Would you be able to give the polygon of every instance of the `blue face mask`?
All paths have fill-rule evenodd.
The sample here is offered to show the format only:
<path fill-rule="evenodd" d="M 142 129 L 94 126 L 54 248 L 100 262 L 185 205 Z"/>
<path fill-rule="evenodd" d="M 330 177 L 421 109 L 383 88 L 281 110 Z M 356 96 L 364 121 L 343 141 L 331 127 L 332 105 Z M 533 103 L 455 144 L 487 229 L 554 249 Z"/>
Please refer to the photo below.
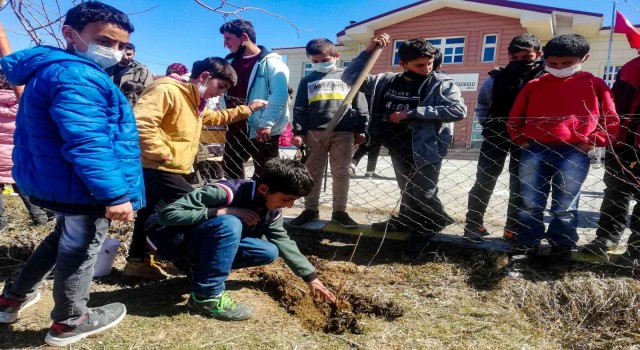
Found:
<path fill-rule="evenodd" d="M 335 69 L 336 67 L 336 62 L 322 62 L 320 63 L 312 63 L 312 69 L 315 71 L 322 73 L 328 73 Z"/>

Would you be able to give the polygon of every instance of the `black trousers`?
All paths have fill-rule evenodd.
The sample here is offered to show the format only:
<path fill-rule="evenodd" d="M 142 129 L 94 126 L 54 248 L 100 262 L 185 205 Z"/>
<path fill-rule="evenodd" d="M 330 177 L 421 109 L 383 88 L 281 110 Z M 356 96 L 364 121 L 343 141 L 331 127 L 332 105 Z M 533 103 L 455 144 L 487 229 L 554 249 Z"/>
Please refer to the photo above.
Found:
<path fill-rule="evenodd" d="M 143 168 L 143 174 L 145 186 L 146 206 L 137 211 L 131 244 L 129 248 L 129 259 L 141 259 L 147 256 L 149 251 L 144 230 L 147 219 L 156 211 L 156 207 L 159 203 L 166 205 L 174 202 L 193 190 L 193 186 L 188 182 L 184 175 L 153 169 L 149 169 Z"/>
<path fill-rule="evenodd" d="M 630 166 L 634 162 L 640 162 L 640 152 L 630 148 L 618 150 L 614 153 L 608 148 L 605 155 L 605 174 L 603 180 L 605 184 L 604 196 L 600 210 L 600 216 L 596 233 L 598 237 L 606 238 L 614 242 L 619 242 L 624 230 L 627 226 L 630 203 L 632 199 L 640 200 L 640 187 L 632 177 L 640 178 L 640 170 L 634 168 L 639 165 Z M 631 234 L 627 243 L 629 252 L 640 257 L 640 205 L 636 204 L 632 212 L 629 224 Z M 633 173 L 633 177 L 621 169 L 618 159 L 625 168 Z"/>
<path fill-rule="evenodd" d="M 371 141 L 370 142 L 366 142 L 360 145 L 354 154 L 352 160 L 353 164 L 357 165 L 364 156 L 368 154 L 368 158 L 367 163 L 366 172 L 371 173 L 375 172 L 380 151 L 382 144 Z"/>
<path fill-rule="evenodd" d="M 392 148 L 389 149 L 390 154 L 397 180 L 401 193 L 401 202 L 399 212 L 400 218 L 415 226 L 437 233 L 444 228 L 449 217 L 446 213 L 443 205 L 438 196 L 438 183 L 442 162 L 418 166 L 415 162 L 413 156 L 413 152 L 410 144 L 396 149 Z"/>
<path fill-rule="evenodd" d="M 254 163 L 254 173 L 253 180 L 257 179 L 262 170 L 262 167 L 265 162 L 279 156 L 279 135 L 272 136 L 270 142 L 259 142 L 255 139 L 249 139 L 245 131 L 237 129 L 227 131 L 225 150 L 223 158 L 223 169 L 227 178 L 232 179 L 242 179 L 246 178 L 243 164 L 251 157 Z"/>
<path fill-rule="evenodd" d="M 482 144 L 479 158 L 477 168 L 476 180 L 469 194 L 468 201 L 468 211 L 466 217 L 466 223 L 468 226 L 479 227 L 484 225 L 483 219 L 487 209 L 489 201 L 497 183 L 498 178 L 503 170 L 507 155 L 510 155 L 509 169 L 509 198 L 507 212 L 507 219 L 505 227 L 507 230 L 515 231 L 517 223 L 516 215 L 517 211 L 521 204 L 520 189 L 520 185 L 518 171 L 521 148 L 502 136 L 496 135 L 486 137 Z"/>

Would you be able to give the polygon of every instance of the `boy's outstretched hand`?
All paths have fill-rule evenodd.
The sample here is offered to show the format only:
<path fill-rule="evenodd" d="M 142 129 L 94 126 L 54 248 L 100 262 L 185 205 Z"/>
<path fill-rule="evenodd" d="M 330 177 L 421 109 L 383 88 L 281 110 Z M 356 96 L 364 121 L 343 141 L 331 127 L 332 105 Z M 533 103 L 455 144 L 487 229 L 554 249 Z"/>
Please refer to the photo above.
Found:
<path fill-rule="evenodd" d="M 390 36 L 386 33 L 382 33 L 375 37 L 369 45 L 365 50 L 365 51 L 369 52 L 373 52 L 378 45 L 384 48 L 385 47 L 389 44 L 390 40 Z"/>
<path fill-rule="evenodd" d="M 310 290 L 310 293 L 313 298 L 322 298 L 325 302 L 334 303 L 336 302 L 336 298 L 334 294 L 326 288 L 320 280 L 317 278 L 312 281 L 307 283 Z"/>
<path fill-rule="evenodd" d="M 248 105 L 254 112 L 258 111 L 262 109 L 268 105 L 268 101 L 259 99 L 254 99 L 256 100 L 252 100 Z"/>
<path fill-rule="evenodd" d="M 134 212 L 131 204 L 129 201 L 124 203 L 116 205 L 106 207 L 106 211 L 105 216 L 106 218 L 115 221 L 133 221 L 133 216 Z"/>
<path fill-rule="evenodd" d="M 399 112 L 395 112 L 390 115 L 388 119 L 389 119 L 390 122 L 395 123 L 399 123 L 403 121 L 404 120 L 408 119 L 408 115 L 406 111 L 401 111 Z"/>
<path fill-rule="evenodd" d="M 301 147 L 304 143 L 305 145 L 305 136 L 294 136 L 292 139 L 292 145 L 297 147 Z"/>

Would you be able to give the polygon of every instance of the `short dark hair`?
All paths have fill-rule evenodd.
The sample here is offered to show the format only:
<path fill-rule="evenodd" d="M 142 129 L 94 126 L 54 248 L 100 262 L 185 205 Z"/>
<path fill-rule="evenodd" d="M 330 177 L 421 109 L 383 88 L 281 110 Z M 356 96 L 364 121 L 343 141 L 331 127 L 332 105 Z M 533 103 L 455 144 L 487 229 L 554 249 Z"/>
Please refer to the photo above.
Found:
<path fill-rule="evenodd" d="M 521 51 L 525 51 L 533 49 L 536 52 L 540 51 L 541 47 L 540 40 L 534 35 L 529 33 L 525 33 L 517 36 L 513 38 L 508 47 L 508 54 L 514 54 Z"/>
<path fill-rule="evenodd" d="M 443 61 L 443 55 L 441 51 L 439 50 L 438 49 L 436 53 L 433 57 L 434 59 L 433 63 L 433 67 L 432 70 L 435 71 L 441 70 L 439 69 L 441 68 Z"/>
<path fill-rule="evenodd" d="M 224 24 L 220 27 L 220 34 L 224 34 L 225 31 L 239 37 L 244 33 L 248 36 L 252 43 L 256 44 L 256 35 L 254 27 L 250 21 L 240 19 L 236 19 L 231 21 Z"/>
<path fill-rule="evenodd" d="M 220 79 L 228 82 L 235 86 L 237 82 L 237 75 L 232 65 L 222 58 L 216 57 L 209 57 L 202 60 L 194 62 L 190 77 L 193 79 L 197 78 L 201 74 L 206 71 L 210 73 L 212 78 Z"/>
<path fill-rule="evenodd" d="M 117 25 L 126 31 L 130 33 L 134 32 L 134 27 L 125 13 L 113 7 L 103 3 L 95 1 L 87 1 L 79 4 L 68 11 L 65 18 L 64 25 L 68 25 L 77 31 L 82 31 L 88 23 L 103 22 Z"/>
<path fill-rule="evenodd" d="M 439 50 L 429 42 L 425 39 L 409 39 L 401 44 L 398 50 L 399 58 L 405 63 L 421 58 L 429 57 L 433 57 L 435 58 Z"/>
<path fill-rule="evenodd" d="M 551 56 L 558 57 L 576 57 L 583 58 L 590 52 L 590 44 L 584 36 L 577 34 L 562 34 L 564 35 L 559 35 L 551 39 L 545 46 L 543 52 L 545 59 Z"/>
<path fill-rule="evenodd" d="M 305 166 L 299 161 L 291 159 L 274 158 L 266 162 L 263 167 L 257 182 L 259 184 L 264 184 L 268 186 L 269 192 L 274 193 L 278 192 L 283 194 L 302 197 L 306 196 L 310 193 L 314 183 L 313 179 Z"/>
<path fill-rule="evenodd" d="M 330 56 L 335 57 L 337 56 L 337 51 L 336 47 L 329 39 L 323 38 L 317 38 L 319 39 L 314 39 L 308 42 L 306 46 L 306 55 L 308 56 L 321 54 Z"/>
<path fill-rule="evenodd" d="M 135 52 L 135 45 L 131 43 L 127 43 L 124 48 L 126 50 L 131 50 Z"/>

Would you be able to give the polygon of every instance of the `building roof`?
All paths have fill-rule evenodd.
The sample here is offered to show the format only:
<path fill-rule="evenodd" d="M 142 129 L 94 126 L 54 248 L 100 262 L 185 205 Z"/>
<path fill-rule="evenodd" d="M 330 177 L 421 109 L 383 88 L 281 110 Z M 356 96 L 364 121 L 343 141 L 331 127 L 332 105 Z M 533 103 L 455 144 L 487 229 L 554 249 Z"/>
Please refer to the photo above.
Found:
<path fill-rule="evenodd" d="M 603 17 L 603 14 L 562 8 L 539 5 L 506 0 L 466 0 L 464 1 L 475 3 L 505 7 L 516 9 L 549 14 L 556 12 L 562 12 L 583 15 L 597 17 Z M 347 29 L 355 27 L 377 19 L 385 17 L 410 8 L 419 6 L 434 0 L 422 0 L 393 10 L 392 10 L 370 18 L 351 24 L 338 33 L 337 36 L 339 37 L 345 34 Z"/>

